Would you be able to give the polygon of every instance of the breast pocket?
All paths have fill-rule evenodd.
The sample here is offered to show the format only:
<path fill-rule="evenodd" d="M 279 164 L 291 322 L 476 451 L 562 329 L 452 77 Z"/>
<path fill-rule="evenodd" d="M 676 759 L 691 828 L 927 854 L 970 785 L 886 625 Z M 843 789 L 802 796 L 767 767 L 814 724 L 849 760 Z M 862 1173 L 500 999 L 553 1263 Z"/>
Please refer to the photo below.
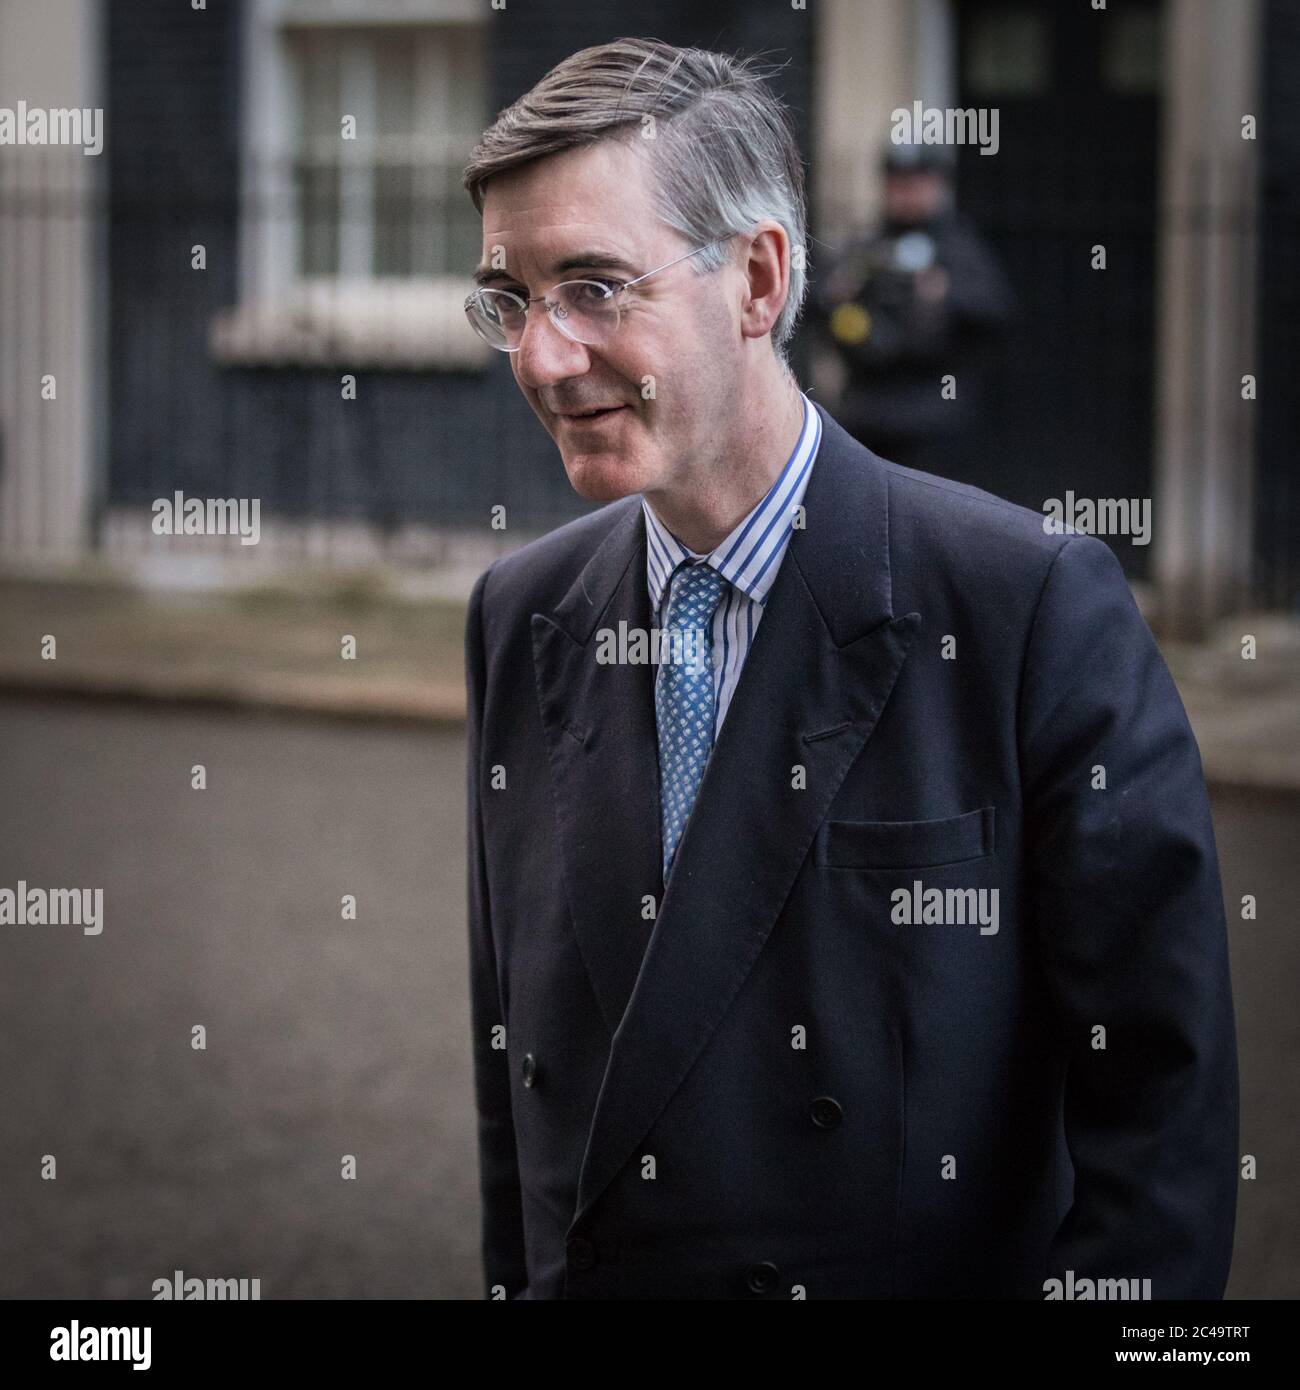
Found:
<path fill-rule="evenodd" d="M 821 824 L 814 842 L 813 863 L 822 867 L 884 870 L 925 868 L 970 861 L 988 856 L 994 849 L 994 807 L 986 807 L 949 818 L 921 821 L 863 821 L 827 820 Z"/>

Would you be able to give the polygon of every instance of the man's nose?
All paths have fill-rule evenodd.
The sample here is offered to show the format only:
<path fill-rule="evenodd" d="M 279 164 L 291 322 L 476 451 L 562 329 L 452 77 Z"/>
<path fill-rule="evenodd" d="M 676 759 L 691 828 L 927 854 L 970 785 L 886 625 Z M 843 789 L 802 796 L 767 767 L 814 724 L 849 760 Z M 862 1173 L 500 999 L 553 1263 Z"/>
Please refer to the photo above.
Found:
<path fill-rule="evenodd" d="M 530 306 L 519 348 L 514 355 L 517 376 L 522 385 L 534 390 L 585 374 L 590 369 L 590 354 L 586 347 L 563 334 L 553 322 L 542 302 Z"/>

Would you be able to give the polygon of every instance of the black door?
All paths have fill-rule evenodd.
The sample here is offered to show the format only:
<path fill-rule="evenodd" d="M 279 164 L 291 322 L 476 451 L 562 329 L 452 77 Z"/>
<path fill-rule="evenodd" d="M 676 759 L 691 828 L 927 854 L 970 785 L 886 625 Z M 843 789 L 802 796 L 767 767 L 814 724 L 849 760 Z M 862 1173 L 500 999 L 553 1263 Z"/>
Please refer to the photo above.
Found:
<path fill-rule="evenodd" d="M 1161 5 L 1131 0 L 1096 12 L 1086 3 L 1009 3 L 1005 0 L 957 0 L 958 106 L 998 108 L 1000 146 L 994 156 L 967 145 L 958 150 L 957 201 L 996 249 L 1019 298 L 1015 319 L 994 343 L 988 406 L 976 427 L 958 441 L 944 472 L 1036 509 L 1072 489 L 1076 496 L 1150 498 L 1152 482 L 1153 396 L 1158 94 L 1162 36 Z M 1146 574 L 1150 547 L 1119 542 L 1114 546 L 1131 577 Z M 1094 246 L 1105 247 L 1105 269 L 1093 269 Z"/>

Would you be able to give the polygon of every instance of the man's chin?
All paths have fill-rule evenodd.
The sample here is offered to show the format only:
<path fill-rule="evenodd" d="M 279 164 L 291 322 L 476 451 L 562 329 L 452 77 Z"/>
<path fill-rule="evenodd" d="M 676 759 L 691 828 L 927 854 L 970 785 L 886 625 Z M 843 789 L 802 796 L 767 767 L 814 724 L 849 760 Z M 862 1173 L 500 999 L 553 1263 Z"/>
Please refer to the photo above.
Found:
<path fill-rule="evenodd" d="M 595 503 L 605 503 L 619 500 L 642 490 L 641 471 L 632 457 L 611 452 L 592 452 L 574 455 L 562 454 L 563 461 L 569 481 L 575 492 L 585 500 Z"/>
<path fill-rule="evenodd" d="M 634 441 L 611 439 L 576 440 L 563 438 L 557 442 L 569 481 L 575 492 L 585 500 L 595 503 L 612 502 L 641 491 L 646 480 L 644 461 Z"/>

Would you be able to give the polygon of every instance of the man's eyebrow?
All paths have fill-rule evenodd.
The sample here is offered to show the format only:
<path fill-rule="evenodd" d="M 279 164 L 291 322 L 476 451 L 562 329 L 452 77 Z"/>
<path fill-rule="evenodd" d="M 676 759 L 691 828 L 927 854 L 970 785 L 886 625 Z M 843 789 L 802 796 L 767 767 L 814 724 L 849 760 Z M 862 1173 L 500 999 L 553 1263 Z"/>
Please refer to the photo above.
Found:
<path fill-rule="evenodd" d="M 613 270 L 635 275 L 636 268 L 621 257 L 613 254 L 588 250 L 562 259 L 551 267 L 549 275 L 559 276 L 573 270 L 587 269 L 600 270 Z M 473 274 L 474 281 L 481 286 L 498 281 L 508 281 L 519 279 L 504 269 L 485 268 L 479 267 Z"/>

